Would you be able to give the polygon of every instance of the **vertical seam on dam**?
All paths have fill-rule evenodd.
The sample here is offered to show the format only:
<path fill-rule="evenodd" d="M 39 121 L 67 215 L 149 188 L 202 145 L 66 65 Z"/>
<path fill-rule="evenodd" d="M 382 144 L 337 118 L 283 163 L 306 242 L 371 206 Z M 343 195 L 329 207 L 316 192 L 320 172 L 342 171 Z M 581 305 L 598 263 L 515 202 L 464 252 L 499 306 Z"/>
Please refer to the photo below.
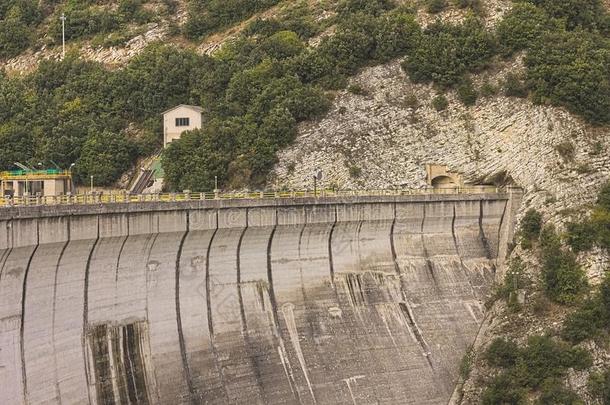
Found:
<path fill-rule="evenodd" d="M 329 235 L 328 244 L 329 266 L 330 269 L 331 283 L 334 291 L 336 289 L 335 282 L 334 261 L 333 256 L 332 245 L 332 241 L 335 228 L 337 224 L 338 216 L 338 209 L 336 204 L 334 207 L 334 219 Z"/>
<path fill-rule="evenodd" d="M 253 369 L 259 393 L 267 403 L 265 392 L 263 388 L 259 366 L 252 353 L 252 342 L 247 325 L 247 321 L 243 299 L 241 275 L 241 249 L 245 235 L 249 227 L 249 209 L 246 207 L 246 213 L 245 226 L 240 234 L 236 250 L 236 269 L 237 275 L 236 279 L 237 285 L 238 302 L 240 311 L 241 329 L 246 346 L 246 352 L 248 356 L 248 360 Z"/>
<path fill-rule="evenodd" d="M 63 246 L 56 264 L 54 277 L 53 290 L 53 306 L 52 313 L 53 311 L 52 320 L 51 334 L 54 356 L 53 354 L 54 368 L 54 377 L 56 393 L 58 402 L 61 404 L 61 397 L 57 377 L 58 372 L 57 367 L 57 355 L 55 337 L 55 332 L 56 310 L 57 288 L 57 283 L 59 268 L 65 252 L 70 240 L 69 231 L 69 225 L 68 228 L 68 239 Z"/>
<path fill-rule="evenodd" d="M 423 204 L 422 219 L 420 229 L 420 234 L 425 263 L 429 274 L 431 277 L 435 288 L 438 288 L 437 282 L 432 264 L 430 260 L 428 251 L 426 247 L 425 239 L 424 234 L 424 226 L 426 218 L 426 204 Z"/>
<path fill-rule="evenodd" d="M 85 376 L 87 387 L 87 393 L 90 405 L 92 403 L 91 398 L 90 386 L 91 380 L 89 373 L 87 349 L 86 348 L 86 339 L 88 327 L 88 295 L 90 268 L 92 258 L 100 239 L 99 228 L 99 215 L 97 218 L 97 231 L 96 238 L 92 246 L 88 256 L 85 268 L 83 310 L 83 328 L 81 337 L 81 341 L 83 354 Z"/>
<path fill-rule="evenodd" d="M 195 391 L 193 385 L 192 377 L 189 365 L 187 359 L 186 348 L 182 325 L 180 299 L 180 266 L 183 248 L 186 239 L 189 233 L 190 225 L 190 219 L 187 211 L 186 216 L 186 229 L 181 239 L 176 257 L 175 282 L 175 299 L 176 317 L 179 345 L 184 374 L 190 396 L 190 402 L 194 404 L 196 403 L 194 396 L 195 396 Z"/>
<path fill-rule="evenodd" d="M 286 352 L 279 319 L 279 315 L 273 282 L 271 252 L 273 240 L 278 226 L 278 213 L 276 207 L 275 216 L 275 222 L 268 241 L 267 248 L 267 274 L 269 289 L 269 297 L 271 305 L 273 321 L 279 343 L 279 349 L 281 353 L 281 356 L 286 356 L 286 362 L 288 363 L 288 367 L 291 369 Z M 291 389 L 298 402 L 302 403 L 297 385 L 291 370 L 288 376 Z"/>
<path fill-rule="evenodd" d="M 22 373 L 23 391 L 23 395 L 24 403 L 27 404 L 28 403 L 27 392 L 27 381 L 25 359 L 24 336 L 24 328 L 26 296 L 27 279 L 30 269 L 32 260 L 38 249 L 39 245 L 38 242 L 32 252 L 30 256 L 25 270 L 22 289 L 21 310 L 20 338 L 20 345 L 21 365 Z"/>
<path fill-rule="evenodd" d="M 483 244 L 484 249 L 486 254 L 486 259 L 491 260 L 492 259 L 492 255 L 488 240 L 485 234 L 483 227 L 483 200 L 480 200 L 479 205 L 479 235 Z"/>
<path fill-rule="evenodd" d="M 502 239 L 501 237 L 503 226 L 504 226 L 505 216 L 508 209 L 509 201 L 505 201 L 503 211 L 501 215 L 499 227 L 498 225 L 498 251 L 496 257 L 496 262 L 500 261 L 504 261 L 505 258 L 501 258 L 500 255 L 500 244 Z"/>
<path fill-rule="evenodd" d="M 236 251 L 237 256 L 236 259 L 236 270 L 237 274 L 236 276 L 237 284 L 238 298 L 240 309 L 240 314 L 242 325 L 242 331 L 246 336 L 247 341 L 248 339 L 247 324 L 247 320 L 243 303 L 243 298 L 241 282 L 241 249 L 244 237 L 247 230 L 249 226 L 249 211 L 250 210 L 246 209 L 246 219 L 245 223 L 246 225 L 242 231 L 239 238 Z"/>
<path fill-rule="evenodd" d="M 218 210 L 216 213 L 216 227 L 210 239 L 206 255 L 206 266 L 205 281 L 206 299 L 208 323 L 208 328 L 210 339 L 210 344 L 214 359 L 214 363 L 219 375 L 220 380 L 226 399 L 230 398 L 226 390 L 226 386 L 223 369 L 219 364 L 219 357 L 215 342 L 213 321 L 212 316 L 212 312 L 210 290 L 210 265 L 211 249 L 216 235 L 218 231 Z"/>
<path fill-rule="evenodd" d="M 453 241 L 456 252 L 456 254 L 459 259 L 460 265 L 465 274 L 467 280 L 472 293 L 473 297 L 477 297 L 474 286 L 470 277 L 468 269 L 465 265 L 462 256 L 459 251 L 458 243 L 457 238 L 455 227 L 456 218 L 457 216 L 455 202 L 453 205 L 453 215 L 451 227 Z"/>
<path fill-rule="evenodd" d="M 395 227 L 397 219 L 397 213 L 396 215 L 397 209 L 395 202 L 393 205 L 393 219 L 390 230 L 390 244 L 392 257 L 396 274 L 399 278 L 399 283 L 401 279 L 400 274 L 400 268 L 398 262 L 396 249 L 395 245 L 394 234 Z M 400 283 L 401 287 L 401 293 L 402 291 L 402 283 Z"/>

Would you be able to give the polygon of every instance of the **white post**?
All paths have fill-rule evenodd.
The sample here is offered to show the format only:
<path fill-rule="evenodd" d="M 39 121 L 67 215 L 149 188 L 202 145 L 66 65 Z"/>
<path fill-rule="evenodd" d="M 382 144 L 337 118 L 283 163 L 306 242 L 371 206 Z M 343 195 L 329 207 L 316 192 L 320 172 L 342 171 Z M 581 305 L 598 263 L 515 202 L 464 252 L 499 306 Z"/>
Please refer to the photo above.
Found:
<path fill-rule="evenodd" d="M 65 22 L 66 18 L 64 13 L 63 12 L 60 18 L 62 22 L 62 61 L 65 57 Z"/>

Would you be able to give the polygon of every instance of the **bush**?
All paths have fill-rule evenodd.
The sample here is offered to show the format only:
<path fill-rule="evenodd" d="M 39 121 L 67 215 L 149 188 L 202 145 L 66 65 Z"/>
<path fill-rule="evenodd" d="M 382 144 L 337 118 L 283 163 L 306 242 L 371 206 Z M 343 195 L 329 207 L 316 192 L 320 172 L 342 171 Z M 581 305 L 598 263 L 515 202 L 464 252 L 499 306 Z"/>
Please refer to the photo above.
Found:
<path fill-rule="evenodd" d="M 16 56 L 26 49 L 30 45 L 31 39 L 31 32 L 27 25 L 17 18 L 10 18 L 0 21 L 0 58 L 8 58 Z"/>
<path fill-rule="evenodd" d="M 472 81 L 468 79 L 463 81 L 457 88 L 457 93 L 460 100 L 464 105 L 469 106 L 475 105 L 478 97 L 478 93 L 474 87 Z"/>
<path fill-rule="evenodd" d="M 485 353 L 485 359 L 491 366 L 503 368 L 503 372 L 491 381 L 483 393 L 482 404 L 525 404 L 528 391 L 540 389 L 541 393 L 538 403 L 545 404 L 565 403 L 572 404 L 575 398 L 572 392 L 563 387 L 560 381 L 564 378 L 569 368 L 580 370 L 590 367 L 592 363 L 591 356 L 584 350 L 577 348 L 572 348 L 567 345 L 548 336 L 530 336 L 526 346 L 522 348 L 511 342 L 501 339 L 494 340 Z M 553 402 L 556 398 L 565 399 L 569 402 Z"/>
<path fill-rule="evenodd" d="M 562 158 L 568 161 L 572 161 L 574 159 L 575 153 L 575 147 L 573 143 L 569 141 L 563 141 L 555 146 L 555 148 L 559 154 Z"/>
<path fill-rule="evenodd" d="M 554 379 L 550 379 L 545 381 L 541 389 L 541 393 L 535 405 L 582 405 L 584 404 L 575 392 L 570 389 L 563 386 L 559 380 Z"/>
<path fill-rule="evenodd" d="M 531 48 L 525 60 L 527 68 L 527 79 L 532 88 L 534 101 L 538 103 L 561 105 L 595 123 L 610 123 L 610 72 L 607 68 L 610 64 L 610 41 L 596 33 L 591 33 L 584 31 L 557 31 L 544 34 Z"/>
<path fill-rule="evenodd" d="M 597 203 L 600 207 L 601 208 L 605 210 L 610 211 L 610 183 L 606 183 L 601 189 L 598 195 L 597 202 Z"/>
<path fill-rule="evenodd" d="M 602 28 L 605 23 L 604 18 L 607 14 L 600 0 L 530 0 L 535 4 L 539 6 L 547 12 L 551 16 L 558 19 L 564 19 L 567 23 L 569 29 L 580 27 L 589 29 Z"/>
<path fill-rule="evenodd" d="M 122 134 L 118 134 L 107 132 L 102 132 L 89 137 L 85 142 L 79 159 L 76 163 L 76 171 L 81 181 L 85 182 L 90 176 L 94 176 L 94 180 L 95 184 L 105 186 L 110 185 L 119 178 L 121 174 L 125 171 L 132 165 L 136 150 L 132 141 Z"/>
<path fill-rule="evenodd" d="M 525 2 L 515 4 L 513 8 L 497 25 L 496 31 L 499 42 L 505 53 L 509 54 L 516 51 L 529 48 L 533 44 L 538 41 L 543 32 L 551 28 L 551 23 L 545 12 L 532 4 Z"/>
<path fill-rule="evenodd" d="M 606 371 L 592 373 L 590 374 L 588 384 L 588 389 L 590 394 L 604 405 L 610 405 L 610 370 L 604 370 Z"/>
<path fill-rule="evenodd" d="M 520 76 L 513 73 L 509 73 L 504 77 L 503 88 L 505 96 L 510 97 L 525 98 L 528 94 L 528 89 L 522 78 Z"/>
<path fill-rule="evenodd" d="M 607 335 L 610 327 L 610 276 L 606 274 L 599 288 L 592 297 L 588 299 L 574 312 L 568 316 L 564 323 L 562 331 L 562 336 L 567 340 L 573 343 L 579 343 L 585 340 Z"/>
<path fill-rule="evenodd" d="M 495 53 L 495 43 L 492 35 L 486 31 L 484 25 L 475 18 L 469 17 L 460 25 L 433 23 L 426 31 L 418 45 L 409 55 L 406 61 L 401 64 L 414 82 L 434 82 L 443 87 L 448 87 L 458 84 L 462 79 L 465 73 L 475 71 L 486 65 Z"/>
<path fill-rule="evenodd" d="M 501 338 L 496 338 L 488 347 L 485 352 L 484 358 L 490 366 L 503 368 L 507 368 L 515 366 L 517 361 L 520 356 L 520 350 L 517 344 L 512 341 L 508 341 Z"/>
<path fill-rule="evenodd" d="M 573 253 L 562 249 L 560 240 L 552 226 L 548 226 L 543 229 L 540 237 L 542 253 L 541 251 L 543 268 L 542 273 L 545 292 L 550 299 L 561 304 L 573 304 L 585 291 L 588 285 L 584 271 L 579 266 Z"/>
<path fill-rule="evenodd" d="M 355 179 L 360 177 L 362 173 L 362 169 L 360 167 L 356 166 L 350 166 L 349 169 L 349 174 L 352 179 Z"/>
<path fill-rule="evenodd" d="M 444 95 L 440 94 L 442 95 L 438 95 L 432 100 L 432 104 L 435 109 L 440 112 L 444 110 L 448 107 L 449 103 L 447 99 Z"/>
<path fill-rule="evenodd" d="M 211 0 L 203 2 L 196 0 L 189 0 L 188 5 L 188 19 L 184 27 L 185 33 L 189 38 L 194 39 L 201 38 L 219 29 L 240 21 L 247 19 L 255 13 L 270 8 L 279 2 L 279 0 Z"/>
<path fill-rule="evenodd" d="M 595 227 L 588 221 L 581 223 L 569 223 L 566 225 L 567 235 L 566 239 L 568 244 L 572 249 L 576 253 L 590 250 L 594 246 L 596 239 Z"/>
<path fill-rule="evenodd" d="M 108 33 L 120 27 L 120 18 L 118 14 L 113 12 L 92 7 L 82 8 L 82 6 L 74 6 L 65 10 L 66 19 L 65 32 L 65 37 L 67 41 L 76 39 L 89 38 L 96 34 L 104 33 Z M 52 19 L 49 28 L 49 35 L 54 39 L 56 43 L 61 43 L 62 39 L 62 26 L 61 22 L 58 17 Z"/>
<path fill-rule="evenodd" d="M 530 241 L 537 240 L 540 235 L 542 228 L 542 216 L 539 212 L 534 209 L 529 209 L 526 213 L 521 222 L 521 234 L 523 238 Z"/>
<path fill-rule="evenodd" d="M 446 0 L 427 0 L 427 11 L 430 13 L 434 14 L 438 13 L 442 11 L 447 7 L 447 3 Z"/>

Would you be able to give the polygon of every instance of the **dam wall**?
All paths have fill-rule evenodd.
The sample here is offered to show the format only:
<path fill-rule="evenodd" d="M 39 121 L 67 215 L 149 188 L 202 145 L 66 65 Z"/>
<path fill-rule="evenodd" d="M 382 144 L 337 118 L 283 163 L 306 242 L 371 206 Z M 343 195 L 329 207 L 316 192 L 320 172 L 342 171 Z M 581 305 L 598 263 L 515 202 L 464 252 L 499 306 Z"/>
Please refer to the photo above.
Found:
<path fill-rule="evenodd" d="M 412 195 L 408 196 L 278 200 L 206 201 L 0 208 L 0 404 L 78 403 L 101 404 L 446 404 L 454 388 L 461 359 L 474 340 L 484 316 L 483 301 L 500 270 L 512 232 L 521 192 L 515 190 L 505 193 L 466 195 Z"/>

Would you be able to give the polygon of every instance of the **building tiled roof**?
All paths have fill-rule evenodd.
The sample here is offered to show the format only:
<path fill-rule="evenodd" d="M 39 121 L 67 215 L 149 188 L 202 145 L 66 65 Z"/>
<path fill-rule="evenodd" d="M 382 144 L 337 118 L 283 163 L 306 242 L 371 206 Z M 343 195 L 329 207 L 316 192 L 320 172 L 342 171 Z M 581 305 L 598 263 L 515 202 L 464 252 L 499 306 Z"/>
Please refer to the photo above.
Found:
<path fill-rule="evenodd" d="M 198 112 L 202 112 L 203 111 L 202 107 L 191 105 L 181 104 L 167 110 L 162 113 L 162 115 L 164 115 L 178 108 L 183 107 L 191 109 Z"/>

